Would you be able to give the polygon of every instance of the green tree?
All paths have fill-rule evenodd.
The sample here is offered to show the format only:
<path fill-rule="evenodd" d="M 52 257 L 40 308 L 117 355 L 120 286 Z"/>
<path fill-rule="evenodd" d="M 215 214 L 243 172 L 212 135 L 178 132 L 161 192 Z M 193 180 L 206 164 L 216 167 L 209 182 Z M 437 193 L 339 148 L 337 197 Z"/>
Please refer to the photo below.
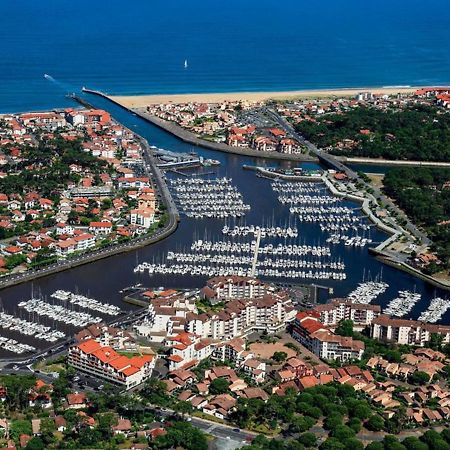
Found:
<path fill-rule="evenodd" d="M 437 431 L 433 430 L 428 430 L 422 435 L 420 439 L 425 443 L 426 443 L 431 450 L 449 450 L 450 448 L 450 444 L 447 443 Z"/>
<path fill-rule="evenodd" d="M 310 432 L 304 432 L 306 433 L 302 433 L 298 438 L 298 441 L 306 447 L 309 448 L 315 447 L 317 442 L 317 438 L 315 434 Z"/>
<path fill-rule="evenodd" d="M 208 446 L 207 440 L 205 434 L 198 429 L 194 427 L 188 422 L 176 422 L 166 429 L 167 434 L 163 436 L 159 436 L 156 440 L 156 445 L 161 448 L 172 448 L 181 447 L 187 450 L 207 450 Z"/>
<path fill-rule="evenodd" d="M 28 403 L 28 397 L 30 389 L 35 385 L 36 379 L 33 375 L 19 375 L 15 374 L 13 375 L 6 375 L 0 378 L 0 383 L 6 388 L 7 392 L 6 402 L 9 408 L 13 410 L 17 410 L 22 409 L 26 407 Z"/>
<path fill-rule="evenodd" d="M 345 450 L 345 445 L 342 443 L 337 439 L 333 437 L 329 437 L 320 445 L 319 449 L 322 450 Z"/>
<path fill-rule="evenodd" d="M 343 419 L 342 415 L 335 413 L 325 418 L 324 423 L 324 428 L 328 430 L 333 430 L 338 426 L 343 424 Z"/>
<path fill-rule="evenodd" d="M 364 450 L 364 446 L 362 442 L 356 438 L 348 438 L 343 441 L 346 450 Z"/>
<path fill-rule="evenodd" d="M 373 441 L 374 442 L 370 442 L 365 448 L 365 450 L 384 450 L 384 446 L 381 442 Z"/>
<path fill-rule="evenodd" d="M 352 438 L 355 436 L 355 432 L 349 427 L 345 425 L 338 425 L 330 432 L 330 436 L 337 438 L 341 442 L 347 439 Z"/>
<path fill-rule="evenodd" d="M 373 415 L 369 417 L 368 421 L 366 423 L 366 428 L 367 428 L 372 431 L 381 431 L 384 427 L 384 421 L 382 417 L 377 414 L 373 414 Z"/>
<path fill-rule="evenodd" d="M 342 319 L 339 323 L 335 331 L 335 333 L 340 335 L 349 337 L 353 336 L 353 330 L 354 324 L 352 320 Z"/>
<path fill-rule="evenodd" d="M 223 394 L 229 391 L 230 382 L 224 378 L 220 377 L 216 378 L 210 383 L 209 390 L 210 393 L 215 395 L 219 394 Z"/>
<path fill-rule="evenodd" d="M 361 421 L 358 417 L 354 417 L 350 419 L 347 424 L 355 433 L 359 433 L 362 427 Z"/>
<path fill-rule="evenodd" d="M 42 418 L 41 421 L 40 432 L 41 430 L 41 438 L 45 445 L 49 446 L 48 445 L 55 441 L 54 431 L 55 432 L 56 431 L 56 427 L 54 422 L 52 419 L 48 418 Z"/>
<path fill-rule="evenodd" d="M 291 420 L 289 424 L 289 428 L 291 432 L 296 433 L 300 433 L 304 432 L 308 430 L 315 424 L 315 420 L 310 417 L 306 416 L 294 416 Z"/>
<path fill-rule="evenodd" d="M 26 450 L 43 450 L 45 449 L 45 445 L 43 441 L 40 437 L 33 437 L 28 443 L 26 447 Z"/>
<path fill-rule="evenodd" d="M 420 371 L 416 371 L 412 374 L 411 378 L 411 382 L 414 384 L 421 385 L 427 384 L 430 380 L 430 376 L 426 372 Z"/>
<path fill-rule="evenodd" d="M 430 338 L 430 339 L 427 344 L 427 346 L 435 350 L 440 351 L 442 350 L 442 346 L 443 340 L 444 338 L 442 334 L 435 333 L 431 333 Z"/>
<path fill-rule="evenodd" d="M 417 437 L 413 436 L 410 436 L 405 438 L 402 442 L 403 445 L 409 450 L 428 450 L 428 445 L 423 442 L 420 441 Z"/>
<path fill-rule="evenodd" d="M 385 357 L 389 362 L 396 363 L 400 363 L 401 361 L 401 352 L 397 350 L 389 350 L 385 353 Z"/>
<path fill-rule="evenodd" d="M 193 409 L 193 407 L 191 403 L 186 401 L 180 401 L 176 403 L 174 407 L 174 410 L 179 413 L 183 416 L 186 414 L 188 414 L 192 413 Z"/>
<path fill-rule="evenodd" d="M 391 435 L 387 435 L 383 438 L 383 442 L 385 450 L 404 450 L 406 449 L 398 440 L 395 436 Z"/>
<path fill-rule="evenodd" d="M 371 414 L 371 409 L 366 402 L 360 402 L 354 409 L 350 411 L 352 417 L 356 417 L 359 419 L 364 420 L 368 418 Z"/>
<path fill-rule="evenodd" d="M 441 432 L 441 436 L 446 442 L 450 443 L 450 428 L 446 428 Z"/>
<path fill-rule="evenodd" d="M 288 356 L 286 352 L 280 351 L 278 351 L 273 354 L 271 359 L 272 359 L 275 361 L 280 363 L 281 362 L 285 361 L 287 357 Z"/>
<path fill-rule="evenodd" d="M 10 434 L 13 439 L 18 443 L 19 437 L 22 434 L 32 435 L 32 430 L 31 423 L 29 420 L 13 420 L 11 423 L 10 430 Z"/>

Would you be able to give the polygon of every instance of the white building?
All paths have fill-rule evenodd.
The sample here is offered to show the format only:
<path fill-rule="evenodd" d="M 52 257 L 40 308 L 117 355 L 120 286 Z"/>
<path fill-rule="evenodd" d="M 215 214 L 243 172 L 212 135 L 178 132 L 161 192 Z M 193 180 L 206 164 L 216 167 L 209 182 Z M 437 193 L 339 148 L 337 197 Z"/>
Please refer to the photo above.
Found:
<path fill-rule="evenodd" d="M 385 315 L 381 315 L 372 322 L 371 336 L 376 339 L 387 342 L 394 342 L 399 344 L 416 345 L 422 346 L 430 340 L 432 334 L 438 334 L 442 336 L 444 345 L 450 343 L 450 326 L 446 326 L 433 324 L 411 320 L 403 319 L 393 319 Z"/>
<path fill-rule="evenodd" d="M 56 252 L 59 257 L 64 257 L 77 251 L 84 251 L 90 248 L 95 247 L 95 236 L 87 233 L 86 233 L 64 240 L 58 241 L 55 245 Z"/>
<path fill-rule="evenodd" d="M 205 287 L 201 291 L 202 295 L 212 303 L 216 303 L 233 299 L 250 299 L 261 298 L 267 293 L 275 291 L 269 285 L 255 278 L 238 276 L 219 276 L 208 280 Z"/>
<path fill-rule="evenodd" d="M 147 229 L 151 227 L 155 222 L 155 210 L 151 208 L 142 208 L 140 209 L 134 209 L 130 211 L 130 223 Z"/>
<path fill-rule="evenodd" d="M 169 362 L 169 369 L 174 370 L 186 365 L 194 363 L 195 364 L 208 357 L 212 354 L 213 347 L 210 341 L 206 339 L 201 339 L 197 336 L 191 333 L 184 332 L 175 336 L 167 337 L 165 341 L 165 346 L 170 347 L 170 354 L 167 358 Z"/>
<path fill-rule="evenodd" d="M 293 325 L 292 336 L 321 359 L 345 361 L 355 359 L 361 360 L 365 348 L 364 343 L 353 338 L 336 335 L 325 326 L 320 320 L 320 314 L 316 310 L 307 312 L 301 312 L 297 314 Z"/>
<path fill-rule="evenodd" d="M 320 320 L 322 324 L 331 327 L 336 327 L 341 320 L 352 320 L 354 324 L 354 328 L 360 330 L 371 325 L 372 321 L 381 314 L 381 307 L 377 305 L 352 303 L 349 299 L 333 299 L 330 303 L 315 305 L 314 310 L 320 314 Z"/>
<path fill-rule="evenodd" d="M 111 234 L 112 230 L 112 223 L 108 221 L 102 221 L 100 222 L 90 222 L 89 228 L 89 232 L 93 233 L 96 235 L 107 235 Z"/>
<path fill-rule="evenodd" d="M 74 233 L 74 227 L 66 223 L 58 223 L 56 227 L 56 234 L 59 235 L 73 235 Z"/>
<path fill-rule="evenodd" d="M 88 373 L 89 375 L 103 379 L 107 382 L 121 386 L 127 390 L 140 384 L 150 377 L 155 364 L 154 356 L 150 355 L 137 356 L 130 358 L 119 354 L 113 349 L 107 346 L 103 346 L 92 338 L 70 347 L 68 357 L 68 364 L 78 370 Z"/>

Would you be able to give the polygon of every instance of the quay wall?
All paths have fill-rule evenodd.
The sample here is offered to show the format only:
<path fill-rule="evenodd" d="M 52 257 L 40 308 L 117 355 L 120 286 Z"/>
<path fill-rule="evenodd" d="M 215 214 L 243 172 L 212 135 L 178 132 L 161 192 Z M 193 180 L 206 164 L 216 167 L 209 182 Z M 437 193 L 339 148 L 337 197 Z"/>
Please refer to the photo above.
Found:
<path fill-rule="evenodd" d="M 369 248 L 369 251 L 376 256 L 379 260 L 388 265 L 397 269 L 402 270 L 416 277 L 421 279 L 434 286 L 445 290 L 450 291 L 450 284 L 444 281 L 439 280 L 431 276 L 425 274 L 411 266 L 403 262 L 397 261 L 393 259 L 387 254 L 374 248 Z"/>
<path fill-rule="evenodd" d="M 230 154 L 268 159 L 303 162 L 319 162 L 318 158 L 307 155 L 293 155 L 274 152 L 262 152 L 254 149 L 234 147 L 222 143 L 210 142 L 200 138 L 176 124 L 151 115 L 140 109 L 132 109 L 125 106 L 115 100 L 104 93 L 99 91 L 83 88 L 83 92 L 99 96 L 104 98 L 160 128 L 172 134 L 184 142 L 195 146 Z"/>
<path fill-rule="evenodd" d="M 334 195 L 350 199 L 357 202 L 362 203 L 362 208 L 364 212 L 373 223 L 380 229 L 394 236 L 390 236 L 389 239 L 396 237 L 394 240 L 398 237 L 400 233 L 396 230 L 383 223 L 382 221 L 373 214 L 369 207 L 369 199 L 365 198 L 355 195 L 341 192 L 337 190 L 333 184 L 324 176 L 322 178 L 324 182 L 330 190 Z"/>
<path fill-rule="evenodd" d="M 321 182 L 322 182 L 322 175 L 289 175 L 271 171 L 257 166 L 242 165 L 243 169 L 256 171 L 258 173 L 262 174 L 268 178 L 279 178 L 284 180 L 293 181 Z"/>
<path fill-rule="evenodd" d="M 347 198 L 362 203 L 362 209 L 369 219 L 381 230 L 386 232 L 391 235 L 376 247 L 374 248 L 369 248 L 368 251 L 377 257 L 381 261 L 386 264 L 397 269 L 402 270 L 427 282 L 435 286 L 446 290 L 450 290 L 450 284 L 444 281 L 437 280 L 431 276 L 425 274 L 404 262 L 393 259 L 392 256 L 384 252 L 385 248 L 397 240 L 401 233 L 385 224 L 373 214 L 369 207 L 369 200 L 358 196 L 339 192 L 331 182 L 325 177 L 323 177 L 325 183 L 333 193 L 335 195 Z"/>

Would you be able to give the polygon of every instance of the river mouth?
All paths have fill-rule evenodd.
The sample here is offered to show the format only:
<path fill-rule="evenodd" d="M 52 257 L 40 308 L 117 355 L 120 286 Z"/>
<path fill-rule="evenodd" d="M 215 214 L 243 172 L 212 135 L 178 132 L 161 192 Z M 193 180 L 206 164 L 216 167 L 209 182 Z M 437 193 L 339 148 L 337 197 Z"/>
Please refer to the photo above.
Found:
<path fill-rule="evenodd" d="M 161 242 L 133 251 L 114 256 L 20 285 L 4 289 L 0 293 L 4 311 L 26 319 L 30 319 L 17 305 L 22 301 L 30 299 L 32 295 L 50 299 L 50 294 L 59 289 L 72 291 L 131 310 L 133 306 L 123 301 L 123 289 L 138 283 L 150 287 L 201 288 L 209 277 L 201 275 L 178 275 L 170 273 L 150 276 L 146 273 L 135 273 L 134 268 L 141 262 L 163 261 L 169 252 L 189 251 L 193 241 L 200 239 L 224 240 L 222 229 L 225 223 L 225 219 L 194 219 L 183 215 L 178 228 L 173 234 Z M 188 145 L 178 139 L 106 100 L 86 94 L 85 98 L 96 107 L 108 110 L 115 119 L 147 139 L 150 144 L 171 151 L 187 153 L 194 151 L 204 157 L 219 160 L 221 165 L 213 169 L 219 177 L 231 178 L 233 184 L 242 195 L 244 202 L 250 204 L 251 210 L 238 223 L 258 225 L 274 222 L 281 225 L 293 222 L 293 217 L 289 212 L 289 206 L 281 204 L 271 186 L 271 180 L 257 177 L 254 172 L 243 170 L 242 165 L 275 166 L 287 168 L 295 166 L 310 170 L 321 168 L 315 163 L 292 163 L 230 155 Z M 315 283 L 333 289 L 332 297 L 344 297 L 364 279 L 374 279 L 381 276 L 390 287 L 374 301 L 383 307 L 398 294 L 398 290 L 409 290 L 421 294 L 421 298 L 406 317 L 416 319 L 427 307 L 434 296 L 445 297 L 445 293 L 410 275 L 385 265 L 369 254 L 368 247 L 350 247 L 340 243 L 332 248 L 334 258 L 340 258 L 346 265 L 345 271 L 347 276 L 346 280 L 294 280 L 295 283 Z M 326 235 L 315 222 L 297 224 L 300 241 L 306 245 L 325 245 Z M 18 341 L 27 343 L 39 349 L 46 348 L 46 342 L 1 329 L 1 336 L 12 337 Z M 56 323 L 43 319 L 44 323 L 61 330 L 70 335 L 79 329 L 62 323 Z M 385 234 L 372 227 L 371 236 L 373 242 L 380 242 L 386 238 Z M 359 204 L 343 200 L 342 205 L 352 208 L 360 208 Z M 11 358 L 14 354 L 0 350 L 0 357 Z M 442 318 L 443 322 L 450 320 L 450 311 Z M 283 280 L 266 277 L 270 281 L 292 281 Z M 331 297 L 324 292 L 321 301 Z M 98 314 L 105 319 L 109 317 Z"/>

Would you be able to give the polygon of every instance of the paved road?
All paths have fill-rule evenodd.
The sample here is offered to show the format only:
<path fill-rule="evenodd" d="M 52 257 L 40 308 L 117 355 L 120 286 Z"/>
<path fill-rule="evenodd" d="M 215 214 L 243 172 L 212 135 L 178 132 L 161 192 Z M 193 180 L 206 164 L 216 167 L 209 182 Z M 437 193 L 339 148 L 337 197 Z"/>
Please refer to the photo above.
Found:
<path fill-rule="evenodd" d="M 214 422 L 193 416 L 185 416 L 186 418 L 192 425 L 206 433 L 210 434 L 216 437 L 221 438 L 228 439 L 244 443 L 250 442 L 250 441 L 259 434 L 244 430 L 240 430 L 239 428 L 224 424 Z M 169 409 L 149 408 L 161 415 L 162 417 L 167 418 L 176 414 L 175 411 Z"/>

